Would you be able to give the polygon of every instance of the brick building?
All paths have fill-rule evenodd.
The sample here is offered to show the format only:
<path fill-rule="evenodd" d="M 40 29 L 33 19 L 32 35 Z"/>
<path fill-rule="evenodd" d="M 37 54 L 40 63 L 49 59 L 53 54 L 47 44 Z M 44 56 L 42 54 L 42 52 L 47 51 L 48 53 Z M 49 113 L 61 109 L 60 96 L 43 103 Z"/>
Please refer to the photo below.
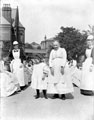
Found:
<path fill-rule="evenodd" d="M 19 19 L 19 12 L 18 7 L 16 8 L 11 8 L 10 4 L 4 4 L 1 11 L 1 15 L 0 28 L 0 57 L 2 52 L 5 54 L 7 54 L 9 51 L 10 47 L 12 47 L 12 45 L 13 41 L 17 40 L 20 44 L 21 42 L 21 44 L 24 48 L 25 38 L 25 28 L 21 23 Z M 18 32 L 19 39 L 17 39 L 17 32 Z M 17 27 L 18 27 L 18 30 L 20 31 L 17 31 Z"/>

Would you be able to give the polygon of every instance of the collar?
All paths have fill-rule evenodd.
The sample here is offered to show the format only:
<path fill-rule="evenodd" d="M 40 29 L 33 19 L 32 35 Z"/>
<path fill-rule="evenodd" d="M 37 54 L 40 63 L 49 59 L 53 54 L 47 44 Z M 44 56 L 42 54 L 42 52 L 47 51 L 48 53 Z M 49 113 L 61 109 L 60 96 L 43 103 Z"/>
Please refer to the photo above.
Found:
<path fill-rule="evenodd" d="M 12 51 L 17 52 L 19 51 L 19 49 L 15 49 Z"/>

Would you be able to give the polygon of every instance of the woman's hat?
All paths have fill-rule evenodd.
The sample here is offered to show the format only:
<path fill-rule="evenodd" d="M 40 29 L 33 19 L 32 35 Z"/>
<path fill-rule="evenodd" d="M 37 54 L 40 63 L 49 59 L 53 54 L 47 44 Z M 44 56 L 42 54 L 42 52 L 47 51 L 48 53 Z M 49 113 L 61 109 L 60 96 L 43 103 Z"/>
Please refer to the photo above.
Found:
<path fill-rule="evenodd" d="M 94 38 L 94 36 L 93 35 L 89 35 L 87 38 L 87 40 L 93 40 Z"/>
<path fill-rule="evenodd" d="M 18 43 L 19 42 L 15 41 L 14 40 L 13 45 L 18 45 Z"/>

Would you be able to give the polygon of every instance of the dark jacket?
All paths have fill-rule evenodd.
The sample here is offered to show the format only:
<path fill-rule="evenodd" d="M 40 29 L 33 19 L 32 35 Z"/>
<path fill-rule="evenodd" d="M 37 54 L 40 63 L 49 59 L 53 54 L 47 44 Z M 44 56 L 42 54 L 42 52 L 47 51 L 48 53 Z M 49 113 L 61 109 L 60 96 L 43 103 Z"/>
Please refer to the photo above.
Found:
<path fill-rule="evenodd" d="M 26 57 L 24 51 L 21 49 L 20 50 L 20 58 L 22 63 L 24 62 L 22 61 L 26 59 Z M 11 49 L 9 56 L 9 57 L 11 60 L 15 58 L 13 58 L 12 50 Z"/>

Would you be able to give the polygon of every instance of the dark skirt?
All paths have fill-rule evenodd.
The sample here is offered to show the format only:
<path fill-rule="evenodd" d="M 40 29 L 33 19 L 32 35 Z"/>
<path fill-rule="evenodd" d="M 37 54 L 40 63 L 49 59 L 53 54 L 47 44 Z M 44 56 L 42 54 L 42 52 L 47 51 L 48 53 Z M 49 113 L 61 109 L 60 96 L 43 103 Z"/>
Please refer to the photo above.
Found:
<path fill-rule="evenodd" d="M 94 95 L 94 91 L 90 90 L 85 90 L 81 89 L 80 92 L 80 93 L 84 95 L 88 95 L 93 96 Z"/>

